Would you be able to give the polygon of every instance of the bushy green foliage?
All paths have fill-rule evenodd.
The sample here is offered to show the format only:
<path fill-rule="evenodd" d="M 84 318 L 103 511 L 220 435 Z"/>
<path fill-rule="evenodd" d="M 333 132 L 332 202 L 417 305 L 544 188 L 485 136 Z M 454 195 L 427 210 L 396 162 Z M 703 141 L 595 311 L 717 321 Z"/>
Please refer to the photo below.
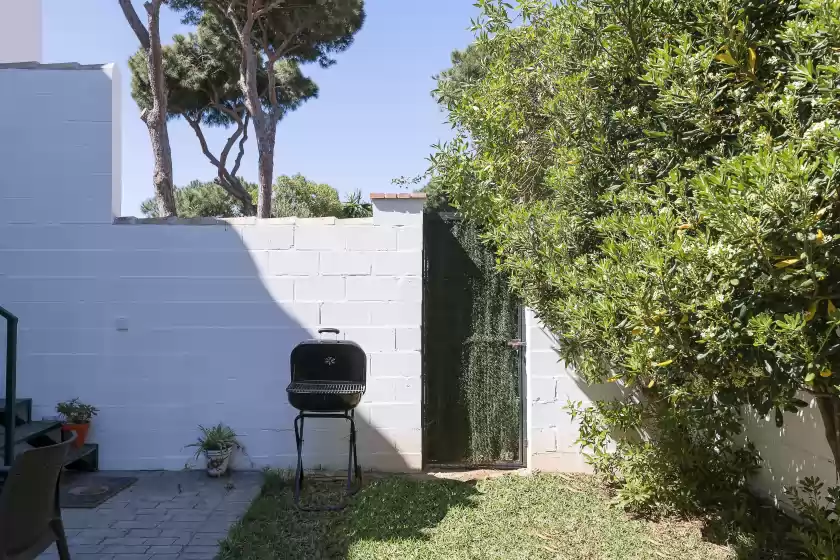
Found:
<path fill-rule="evenodd" d="M 804 520 L 805 524 L 794 527 L 792 535 L 800 545 L 803 557 L 814 560 L 834 560 L 840 556 L 840 486 L 831 487 L 824 493 L 824 484 L 819 478 L 807 477 L 800 482 L 798 486 L 786 489 L 786 493 L 799 516 Z"/>
<path fill-rule="evenodd" d="M 342 202 L 336 189 L 327 184 L 319 184 L 309 180 L 299 173 L 293 176 L 279 176 L 273 186 L 272 217 L 319 217 L 360 218 L 373 216 L 371 204 L 363 202 L 361 192 L 349 193 L 347 201 Z M 239 201 L 231 196 L 216 183 L 194 180 L 186 186 L 175 189 L 176 206 L 179 217 L 189 218 L 198 217 L 242 217 L 247 215 Z M 151 198 L 144 201 L 141 205 L 141 212 L 147 217 L 159 217 L 155 200 Z M 257 185 L 243 180 L 239 180 L 255 202 L 257 194 Z"/>
<path fill-rule="evenodd" d="M 234 116 L 244 110 L 243 96 L 238 83 L 241 57 L 236 39 L 222 22 L 210 15 L 205 15 L 198 22 L 195 32 L 174 35 L 171 43 L 163 47 L 164 67 L 168 99 L 168 118 L 188 117 L 207 126 L 228 126 L 235 123 Z M 318 94 L 318 87 L 311 79 L 303 75 L 296 61 L 283 59 L 274 64 L 275 93 L 283 116 Z M 131 72 L 131 93 L 141 110 L 150 108 L 152 103 L 148 79 L 148 68 L 145 51 L 141 49 L 127 61 Z M 263 103 L 269 105 L 268 76 L 263 67 L 256 76 Z"/>
<path fill-rule="evenodd" d="M 272 217 L 294 216 L 304 218 L 313 217 L 342 216 L 343 211 L 338 192 L 328 184 L 320 184 L 309 180 L 299 173 L 293 176 L 280 175 L 275 181 L 273 188 Z"/>
<path fill-rule="evenodd" d="M 210 217 L 222 218 L 227 217 L 241 217 L 245 215 L 239 202 L 228 194 L 222 187 L 213 182 L 204 182 L 195 180 L 183 187 L 177 187 L 174 192 L 178 216 L 183 218 Z M 151 198 L 144 201 L 141 205 L 141 211 L 145 217 L 159 217 L 155 200 Z M 249 192 L 255 193 L 255 186 L 243 181 Z"/>
<path fill-rule="evenodd" d="M 800 390 L 817 392 L 822 410 L 836 410 L 840 364 L 840 316 L 836 308 L 840 275 L 838 181 L 840 174 L 840 0 L 763 1 L 757 0 L 598 0 L 556 4 L 540 0 L 522 1 L 516 13 L 500 1 L 482 0 L 477 43 L 488 71 L 476 80 L 458 81 L 443 73 L 437 93 L 459 135 L 432 155 L 433 167 L 449 201 L 484 230 L 514 288 L 560 338 L 559 354 L 589 384 L 616 383 L 627 398 L 584 409 L 571 403 L 583 423 L 580 443 L 590 449 L 594 465 L 619 485 L 623 503 L 642 508 L 691 508 L 740 488 L 757 462 L 750 446 L 741 448 L 741 411 L 746 404 L 783 422 L 783 413 L 801 408 Z"/>

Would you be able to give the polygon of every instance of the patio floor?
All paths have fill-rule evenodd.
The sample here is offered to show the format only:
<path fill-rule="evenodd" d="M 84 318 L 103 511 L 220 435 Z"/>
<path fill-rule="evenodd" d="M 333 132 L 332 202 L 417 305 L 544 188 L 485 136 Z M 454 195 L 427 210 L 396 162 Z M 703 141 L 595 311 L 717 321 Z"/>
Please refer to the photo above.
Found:
<path fill-rule="evenodd" d="M 226 537 L 230 525 L 243 515 L 251 502 L 259 493 L 263 478 L 259 472 L 234 472 L 229 478 L 211 479 L 203 471 L 151 472 L 102 472 L 86 476 L 132 476 L 138 478 L 137 482 L 94 509 L 63 509 L 63 518 L 73 560 L 212 560 L 218 551 L 217 542 Z M 54 560 L 59 557 L 54 546 L 40 556 L 38 560 Z"/>

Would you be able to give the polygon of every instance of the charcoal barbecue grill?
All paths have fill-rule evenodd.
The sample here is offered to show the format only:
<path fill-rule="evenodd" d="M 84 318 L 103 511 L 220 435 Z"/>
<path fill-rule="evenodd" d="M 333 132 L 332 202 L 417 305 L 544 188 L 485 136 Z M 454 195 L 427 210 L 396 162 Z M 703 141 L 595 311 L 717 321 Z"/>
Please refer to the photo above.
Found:
<path fill-rule="evenodd" d="M 319 339 L 302 342 L 293 349 L 290 356 L 291 381 L 287 388 L 289 403 L 299 411 L 294 423 L 297 451 L 297 465 L 295 479 L 294 501 L 298 508 L 311 511 L 342 510 L 346 504 L 322 507 L 301 507 L 300 495 L 304 477 L 302 455 L 304 422 L 305 418 L 330 418 L 347 420 L 350 424 L 349 450 L 346 489 L 347 495 L 352 495 L 361 486 L 361 469 L 358 463 L 354 410 L 361 400 L 366 388 L 367 357 L 362 348 L 353 341 L 338 340 L 339 330 L 332 328 L 319 329 Z M 327 333 L 336 334 L 336 340 L 324 340 L 323 335 Z"/>

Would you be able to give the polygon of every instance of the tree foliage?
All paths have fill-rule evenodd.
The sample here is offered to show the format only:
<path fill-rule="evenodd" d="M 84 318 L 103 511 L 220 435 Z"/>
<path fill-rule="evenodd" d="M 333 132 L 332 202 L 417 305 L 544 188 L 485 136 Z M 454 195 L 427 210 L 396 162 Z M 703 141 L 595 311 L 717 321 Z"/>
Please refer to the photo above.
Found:
<path fill-rule="evenodd" d="M 294 216 L 303 218 L 316 217 L 342 216 L 342 205 L 337 191 L 329 185 L 316 183 L 307 179 L 300 173 L 293 176 L 280 175 L 275 181 L 273 188 L 272 216 L 276 217 L 287 216 Z"/>
<path fill-rule="evenodd" d="M 230 217 L 241 217 L 247 215 L 238 199 L 231 197 L 229 193 L 215 182 L 205 182 L 194 180 L 187 185 L 175 188 L 175 196 L 177 215 L 184 218 L 207 217 L 225 218 Z M 157 210 L 154 199 L 147 199 L 141 205 L 141 213 L 147 217 L 161 217 Z M 255 186 L 243 181 L 245 188 L 251 193 L 255 192 Z"/>
<path fill-rule="evenodd" d="M 683 0 L 587 0 L 571 3 L 525 0 L 514 13 L 504 2 L 482 0 L 476 45 L 487 71 L 473 80 L 451 81 L 456 72 L 442 74 L 437 92 L 458 134 L 432 156 L 434 170 L 449 199 L 468 218 L 480 224 L 516 290 L 560 339 L 559 355 L 589 384 L 617 383 L 627 398 L 572 406 L 581 422 L 581 440 L 596 468 L 619 484 L 622 503 L 639 507 L 690 508 L 722 498 L 741 486 L 757 463 L 753 448 L 740 445 L 741 413 L 746 404 L 782 423 L 785 414 L 805 406 L 801 391 L 813 393 L 821 409 L 831 450 L 839 460 L 840 358 L 838 182 L 840 170 L 840 0 Z"/>
<path fill-rule="evenodd" d="M 258 173 L 259 179 L 258 216 L 269 217 L 271 210 L 272 187 L 277 124 L 284 114 L 283 104 L 276 94 L 275 84 L 283 78 L 278 73 L 278 63 L 297 63 L 318 62 L 323 68 L 334 64 L 333 54 L 347 49 L 364 21 L 363 0 L 302 0 L 292 3 L 282 0 L 171 0 L 173 9 L 182 11 L 185 23 L 197 23 L 209 17 L 223 26 L 231 37 L 235 37 L 239 59 L 239 73 L 238 84 L 244 104 L 252 120 L 258 147 Z M 263 103 L 259 81 L 260 72 L 264 73 L 267 79 L 268 103 Z"/>
<path fill-rule="evenodd" d="M 173 36 L 173 44 L 162 47 L 168 100 L 169 118 L 183 118 L 191 127 L 195 133 L 204 155 L 217 170 L 216 182 L 238 201 L 246 215 L 254 215 L 254 210 L 250 195 L 237 177 L 247 139 L 250 117 L 238 84 L 240 57 L 237 41 L 220 22 L 208 13 L 199 22 L 196 32 Z M 296 61 L 282 60 L 275 64 L 274 97 L 277 101 L 281 119 L 309 99 L 317 96 L 318 90 L 314 82 L 302 74 Z M 132 95 L 142 110 L 151 107 L 153 90 L 149 87 L 147 56 L 141 48 L 129 61 L 132 77 Z M 207 127 L 234 128 L 218 155 L 214 154 L 209 147 L 203 131 Z M 270 106 L 267 75 L 261 68 L 258 74 L 258 85 L 263 105 Z"/>
<path fill-rule="evenodd" d="M 320 184 L 309 180 L 299 173 L 293 176 L 279 176 L 273 186 L 272 217 L 299 217 L 303 218 L 316 217 L 358 218 L 373 216 L 371 205 L 362 201 L 361 192 L 350 193 L 346 202 L 341 202 L 337 190 L 327 184 Z M 220 218 L 250 216 L 239 200 L 234 198 L 215 182 L 203 182 L 195 180 L 184 187 L 176 188 L 175 194 L 178 216 L 190 218 L 195 217 L 213 217 Z M 141 211 L 145 217 L 161 217 L 157 209 L 155 199 L 148 199 L 141 204 Z M 242 183 L 252 200 L 256 200 L 258 185 L 242 180 Z"/>

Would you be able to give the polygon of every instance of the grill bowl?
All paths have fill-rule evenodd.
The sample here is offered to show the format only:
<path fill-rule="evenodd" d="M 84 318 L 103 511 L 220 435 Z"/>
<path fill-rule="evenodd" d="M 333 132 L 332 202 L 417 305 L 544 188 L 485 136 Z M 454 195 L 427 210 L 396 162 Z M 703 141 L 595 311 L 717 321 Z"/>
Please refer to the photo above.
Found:
<path fill-rule="evenodd" d="M 365 388 L 363 384 L 350 382 L 311 381 L 307 382 L 293 382 L 286 388 L 290 404 L 297 409 L 318 412 L 344 412 L 355 408 L 359 403 L 363 395 Z"/>
<path fill-rule="evenodd" d="M 298 410 L 304 410 L 314 412 L 345 412 L 354 409 L 359 403 L 362 397 L 362 393 L 348 394 L 302 394 L 289 392 L 288 395 L 290 404 Z"/>

